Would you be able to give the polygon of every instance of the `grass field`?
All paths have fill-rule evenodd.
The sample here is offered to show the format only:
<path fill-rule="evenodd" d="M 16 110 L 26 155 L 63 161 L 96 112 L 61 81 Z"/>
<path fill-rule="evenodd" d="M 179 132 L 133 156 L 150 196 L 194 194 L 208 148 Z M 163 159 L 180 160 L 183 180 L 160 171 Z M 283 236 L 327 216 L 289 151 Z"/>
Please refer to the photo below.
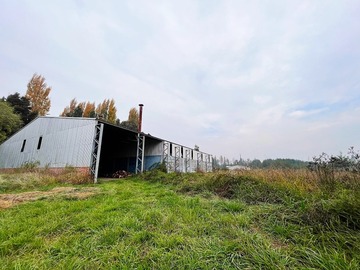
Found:
<path fill-rule="evenodd" d="M 17 203 L 0 210 L 0 269 L 360 269 L 360 218 L 359 190 L 357 185 L 345 181 L 330 189 L 319 184 L 306 173 L 283 171 L 254 171 L 238 173 L 186 174 L 166 174 L 159 172 L 151 172 L 142 176 L 113 181 L 103 181 L 97 185 L 86 184 L 78 185 L 59 183 L 52 179 L 26 174 L 0 175 L 0 194 L 4 200 L 10 198 Z"/>

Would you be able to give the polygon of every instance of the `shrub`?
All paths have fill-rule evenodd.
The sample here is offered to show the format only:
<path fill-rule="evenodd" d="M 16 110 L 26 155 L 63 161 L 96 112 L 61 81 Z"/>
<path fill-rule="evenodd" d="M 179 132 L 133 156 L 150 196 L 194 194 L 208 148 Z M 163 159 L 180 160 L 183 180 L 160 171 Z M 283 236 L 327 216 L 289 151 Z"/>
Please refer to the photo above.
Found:
<path fill-rule="evenodd" d="M 154 164 L 148 169 L 151 171 L 159 171 L 167 173 L 167 167 L 165 162 L 159 162 Z"/>
<path fill-rule="evenodd" d="M 38 161 L 28 161 L 26 162 L 25 162 L 21 165 L 20 170 L 23 171 L 28 172 L 32 172 L 36 170 L 40 166 L 40 162 Z"/>
<path fill-rule="evenodd" d="M 92 177 L 89 171 L 84 171 L 78 170 L 75 168 L 71 166 L 66 166 L 65 169 L 56 176 L 57 181 L 62 183 L 77 184 L 83 184 L 92 183 L 93 181 Z"/>
<path fill-rule="evenodd" d="M 346 186 L 357 185 L 360 181 L 360 157 L 359 153 L 355 151 L 353 147 L 350 146 L 347 157 L 341 154 L 337 156 L 330 156 L 325 153 L 323 153 L 317 157 L 314 157 L 312 162 L 309 162 L 308 169 L 316 174 L 318 182 L 322 188 L 328 191 L 335 191 L 339 185 L 348 185 Z"/>

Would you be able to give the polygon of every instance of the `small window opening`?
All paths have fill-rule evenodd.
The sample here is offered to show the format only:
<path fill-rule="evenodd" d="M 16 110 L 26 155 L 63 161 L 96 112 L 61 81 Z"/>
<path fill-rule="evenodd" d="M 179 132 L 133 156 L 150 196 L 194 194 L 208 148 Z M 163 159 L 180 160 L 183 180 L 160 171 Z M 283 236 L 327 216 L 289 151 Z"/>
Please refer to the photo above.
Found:
<path fill-rule="evenodd" d="M 40 136 L 39 139 L 37 147 L 38 151 L 41 147 L 42 141 L 42 136 Z"/>
<path fill-rule="evenodd" d="M 23 152 L 25 147 L 26 142 L 26 138 L 23 142 L 21 149 L 21 152 Z"/>
<path fill-rule="evenodd" d="M 172 156 L 172 143 L 170 143 L 170 156 Z"/>
<path fill-rule="evenodd" d="M 183 147 L 181 147 L 181 158 L 183 158 L 184 157 L 183 152 Z"/>
<path fill-rule="evenodd" d="M 193 150 L 191 150 L 191 159 L 194 159 L 193 152 Z"/>

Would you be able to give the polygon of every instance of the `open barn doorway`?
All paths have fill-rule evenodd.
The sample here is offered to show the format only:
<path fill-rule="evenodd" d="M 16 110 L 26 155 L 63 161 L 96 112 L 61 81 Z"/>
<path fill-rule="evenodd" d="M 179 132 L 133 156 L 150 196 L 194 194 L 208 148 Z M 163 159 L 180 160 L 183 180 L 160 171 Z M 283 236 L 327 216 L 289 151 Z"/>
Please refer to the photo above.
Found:
<path fill-rule="evenodd" d="M 99 177 L 107 177 L 112 178 L 114 174 L 120 171 L 125 171 L 129 173 L 134 173 L 136 165 L 137 141 L 137 132 L 136 132 L 105 123 L 104 126 L 102 141 L 101 146 L 100 160 L 98 174 Z"/>

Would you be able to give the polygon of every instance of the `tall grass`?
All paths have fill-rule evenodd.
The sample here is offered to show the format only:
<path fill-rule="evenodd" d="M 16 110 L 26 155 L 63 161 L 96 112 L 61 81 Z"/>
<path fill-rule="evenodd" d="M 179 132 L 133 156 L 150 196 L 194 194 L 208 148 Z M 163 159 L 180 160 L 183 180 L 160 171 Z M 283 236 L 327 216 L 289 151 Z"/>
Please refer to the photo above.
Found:
<path fill-rule="evenodd" d="M 265 213 L 260 213 L 255 219 L 270 233 L 281 236 L 286 240 L 297 244 L 305 242 L 299 237 L 294 237 L 299 233 L 303 239 L 312 240 L 310 247 L 323 250 L 312 253 L 299 248 L 299 254 L 306 253 L 306 259 L 311 254 L 314 259 L 322 258 L 320 266 L 326 269 L 341 269 L 339 264 L 357 258 L 356 252 L 360 253 L 359 245 L 355 242 L 359 240 L 360 220 L 360 191 L 359 186 L 360 180 L 359 175 L 349 172 L 337 172 L 334 176 L 337 182 L 327 182 L 320 178 L 318 174 L 307 171 L 271 170 L 256 170 L 258 171 L 228 172 L 221 172 L 214 175 L 209 175 L 202 179 L 202 186 L 218 195 L 219 186 L 227 188 L 231 185 L 230 193 L 232 198 L 249 204 L 274 205 Z M 328 260 L 317 253 L 327 253 Z M 332 255 L 336 256 L 336 261 L 330 259 Z M 191 187 L 185 183 L 186 189 Z M 343 259 L 338 258 L 343 255 Z"/>
<path fill-rule="evenodd" d="M 47 269 L 213 269 L 358 269 L 360 265 L 360 236 L 358 230 L 339 224 L 328 225 L 304 223 L 302 219 L 302 205 L 306 210 L 306 205 L 301 194 L 295 201 L 283 200 L 255 200 L 257 195 L 250 200 L 242 200 L 243 194 L 235 192 L 231 199 L 221 197 L 210 191 L 202 192 L 198 187 L 193 192 L 179 188 L 184 182 L 213 177 L 235 188 L 234 181 L 244 181 L 231 174 L 218 175 L 196 174 L 192 175 L 158 174 L 160 178 L 176 185 L 165 185 L 156 181 L 145 181 L 133 178 L 112 182 L 104 182 L 98 186 L 103 190 L 97 196 L 82 200 L 69 200 L 65 198 L 46 199 L 21 205 L 15 208 L 0 212 L 0 269 L 30 269 L 34 268 Z M 277 193 L 276 189 L 270 189 L 265 192 L 265 187 L 260 193 L 264 194 Z M 239 187 L 244 189 L 253 179 L 247 178 L 244 185 Z M 211 183 L 208 188 L 215 191 L 220 187 Z M 277 196 L 282 198 L 290 195 L 281 191 Z M 233 180 L 225 180 L 229 176 L 233 176 Z M 187 192 L 182 194 L 176 191 Z"/>
<path fill-rule="evenodd" d="M 24 168 L 17 169 L 11 172 L 0 174 L 0 193 L 17 191 L 28 190 L 36 188 L 42 188 L 45 186 L 51 186 L 57 184 L 81 184 L 92 183 L 92 178 L 88 172 L 77 171 L 74 167 L 67 167 L 63 170 L 56 172 L 46 169 L 42 169 L 31 167 L 22 167 Z"/>
<path fill-rule="evenodd" d="M 334 175 L 336 183 L 324 182 L 317 173 L 306 170 L 252 170 L 248 171 L 221 171 L 210 174 L 173 174 L 167 177 L 163 173 L 143 175 L 146 180 L 159 181 L 173 185 L 180 191 L 189 194 L 201 194 L 206 197 L 213 196 L 240 201 L 250 205 L 277 205 L 276 209 L 281 208 L 281 212 L 276 214 L 275 223 L 281 222 L 295 226 L 309 226 L 316 231 L 330 231 L 336 233 L 346 231 L 359 233 L 360 227 L 360 175 L 349 172 L 339 172 Z M 283 227 L 277 227 L 277 231 L 281 233 Z M 331 183 L 331 187 L 326 185 Z M 260 220 L 263 220 L 261 215 Z"/>
<path fill-rule="evenodd" d="M 64 197 L 54 197 L 24 204 L 0 212 L 0 269 L 74 269 L 286 269 L 360 269 L 359 189 L 353 179 L 344 178 L 331 189 L 324 186 L 313 172 L 284 170 L 257 170 L 253 171 L 180 174 L 154 171 L 122 180 L 101 183 L 97 186 L 102 190 L 98 195 L 85 199 L 71 199 Z"/>

